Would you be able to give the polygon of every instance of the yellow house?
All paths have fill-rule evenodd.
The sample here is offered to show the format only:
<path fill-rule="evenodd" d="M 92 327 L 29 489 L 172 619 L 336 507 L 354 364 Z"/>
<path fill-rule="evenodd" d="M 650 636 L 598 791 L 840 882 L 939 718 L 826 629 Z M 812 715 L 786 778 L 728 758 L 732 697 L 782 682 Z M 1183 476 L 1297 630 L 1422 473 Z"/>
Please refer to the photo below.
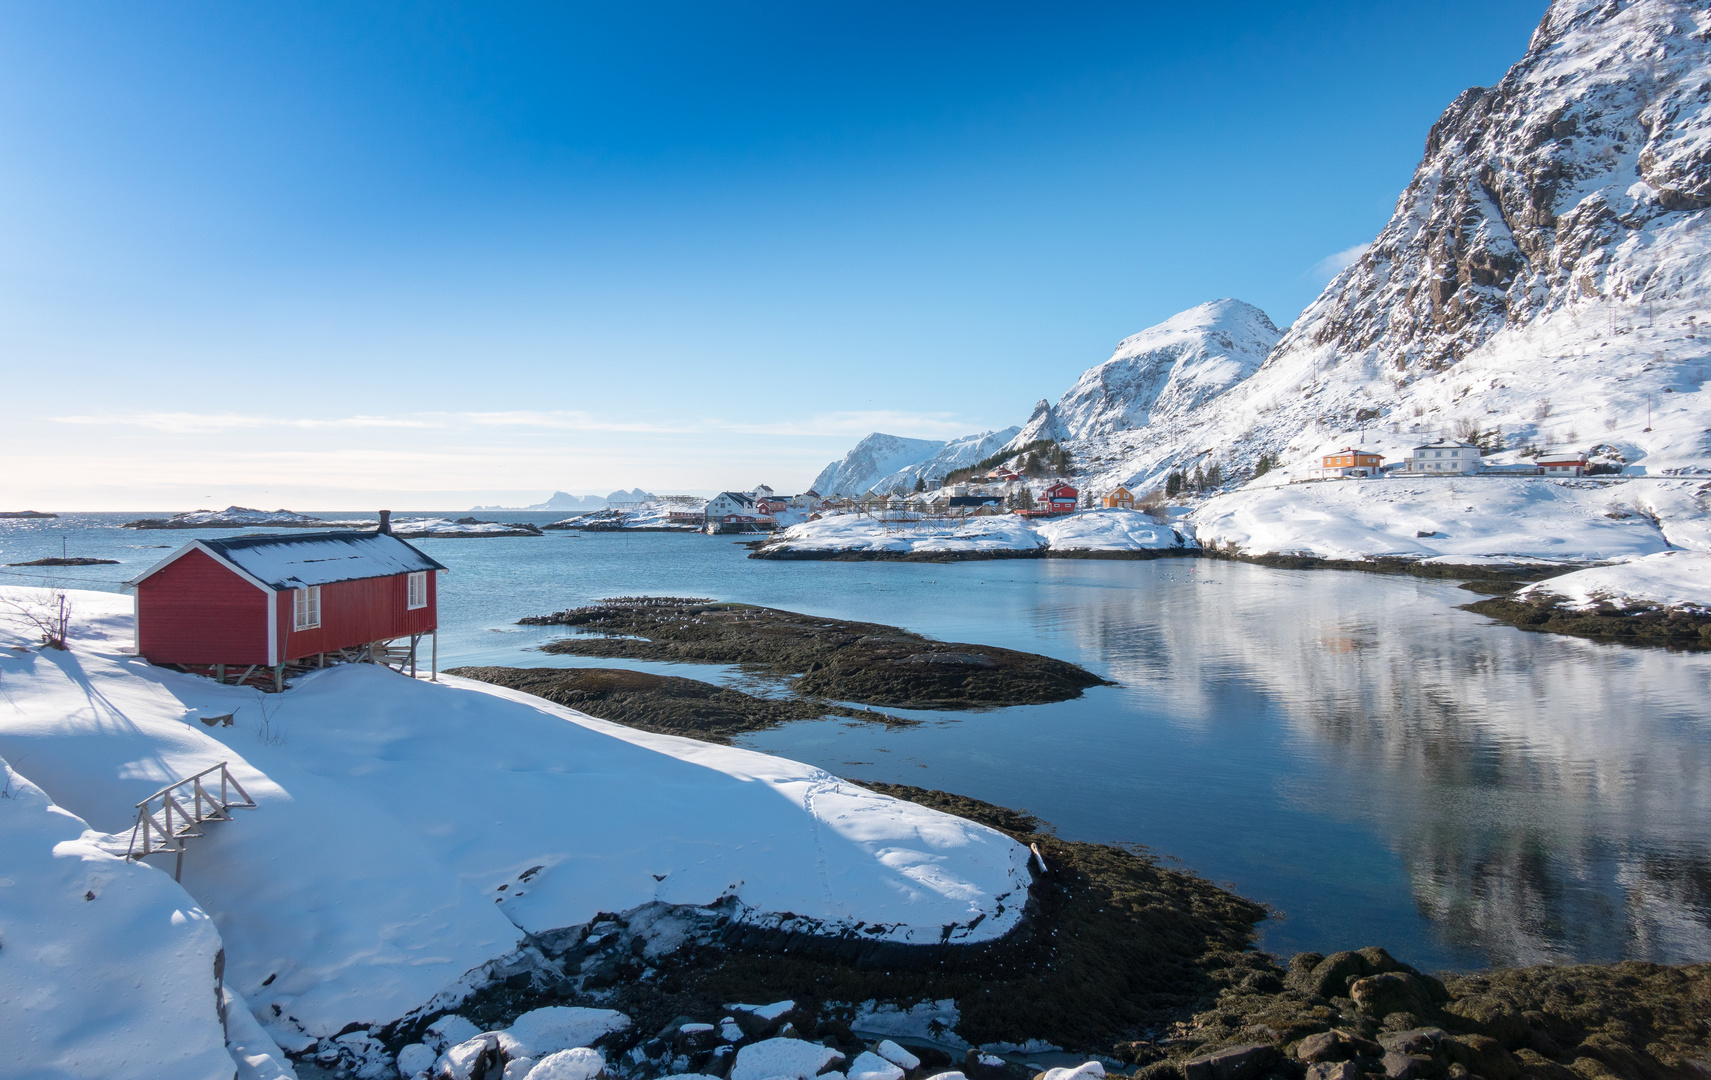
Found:
<path fill-rule="evenodd" d="M 1130 509 L 1134 508 L 1134 497 L 1130 490 L 1120 485 L 1104 496 L 1101 503 L 1105 507 L 1116 507 Z"/>

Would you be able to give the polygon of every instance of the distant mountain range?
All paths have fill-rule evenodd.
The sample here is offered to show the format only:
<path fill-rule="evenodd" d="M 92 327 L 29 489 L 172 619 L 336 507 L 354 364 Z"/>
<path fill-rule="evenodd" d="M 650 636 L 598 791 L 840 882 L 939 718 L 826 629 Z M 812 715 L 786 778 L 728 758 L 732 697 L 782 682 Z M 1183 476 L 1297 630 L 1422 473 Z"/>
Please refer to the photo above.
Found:
<path fill-rule="evenodd" d="M 1111 358 L 1087 370 L 1055 404 L 1042 401 L 1007 446 L 1053 437 L 1069 448 L 1085 487 L 1155 488 L 1169 471 L 1218 463 L 1229 487 L 1251 480 L 1262 457 L 1287 472 L 1308 469 L 1318 454 L 1354 443 L 1395 457 L 1443 435 L 1503 445 L 1498 460 L 1520 461 L 1537 452 L 1592 452 L 1639 475 L 1711 475 L 1711 405 L 1702 389 L 1711 364 L 1711 77 L 1711 9 L 1679 0 L 1555 0 L 1534 34 L 1525 55 L 1494 87 L 1463 91 L 1431 128 L 1421 162 L 1383 231 L 1284 332 L 1254 306 L 1228 298 L 1195 307 L 1119 343 Z M 931 470 L 943 448 L 982 441 L 987 434 L 944 444 L 874 434 L 821 474 L 819 485 L 866 490 Z"/>
<path fill-rule="evenodd" d="M 490 506 L 477 506 L 472 508 L 472 512 L 520 511 L 591 511 L 604 509 L 610 504 L 648 501 L 656 497 L 642 489 L 637 488 L 629 491 L 615 491 L 606 496 L 576 496 L 560 491 L 555 492 L 544 502 L 522 507 Z"/>

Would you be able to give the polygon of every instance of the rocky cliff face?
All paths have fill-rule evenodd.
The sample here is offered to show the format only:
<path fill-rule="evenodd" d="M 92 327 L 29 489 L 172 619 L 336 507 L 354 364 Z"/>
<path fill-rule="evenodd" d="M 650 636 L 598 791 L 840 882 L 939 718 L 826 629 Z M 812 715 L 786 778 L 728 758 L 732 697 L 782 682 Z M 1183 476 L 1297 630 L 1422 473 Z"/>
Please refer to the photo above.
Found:
<path fill-rule="evenodd" d="M 1587 300 L 1659 304 L 1687 293 L 1703 296 L 1704 270 L 1659 248 L 1667 233 L 1711 205 L 1711 74 L 1706 65 L 1711 16 L 1704 4 L 1666 0 L 1558 0 L 1535 33 L 1526 55 L 1495 87 L 1465 90 L 1427 135 L 1424 157 L 1388 224 L 1361 259 L 1341 275 L 1295 325 L 1283 350 L 1330 345 L 1340 358 L 1369 357 L 1404 375 L 1441 370 L 1468 355 L 1498 331 Z"/>

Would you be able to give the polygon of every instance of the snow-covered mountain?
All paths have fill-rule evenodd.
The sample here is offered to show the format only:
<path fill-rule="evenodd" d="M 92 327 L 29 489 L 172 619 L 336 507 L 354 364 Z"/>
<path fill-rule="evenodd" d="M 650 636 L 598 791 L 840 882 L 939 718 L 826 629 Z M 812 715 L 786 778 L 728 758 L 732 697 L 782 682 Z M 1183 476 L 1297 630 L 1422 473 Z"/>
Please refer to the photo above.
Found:
<path fill-rule="evenodd" d="M 971 465 L 995 453 L 1013 439 L 1020 429 L 1012 427 L 963 437 L 949 442 L 906 438 L 876 432 L 865 437 L 840 461 L 829 464 L 816 478 L 811 487 L 822 495 L 859 495 L 873 490 L 888 491 L 898 484 L 912 490 L 917 477 L 941 478 L 949 471 Z"/>
<path fill-rule="evenodd" d="M 1121 341 L 1109 360 L 1086 371 L 1054 407 L 1041 401 L 1013 444 L 1016 448 L 1038 439 L 1078 440 L 1144 427 L 1153 422 L 1185 414 L 1256 372 L 1282 334 L 1262 310 L 1239 300 L 1225 299 L 1200 305 Z"/>
<path fill-rule="evenodd" d="M 1236 300 L 1215 300 L 1121 341 L 1111 358 L 1087 371 L 1054 406 L 1042 400 L 1008 447 L 1053 437 L 1069 448 L 1084 487 L 1151 489 L 1171 470 L 1219 463 L 1228 484 L 1246 481 L 1263 455 L 1277 464 L 1276 480 L 1304 474 L 1322 453 L 1355 443 L 1398 461 L 1417 443 L 1478 432 L 1506 447 L 1497 462 L 1519 462 L 1523 451 L 1589 452 L 1636 475 L 1711 475 L 1711 403 L 1703 389 L 1711 352 L 1711 9 L 1689 0 L 1554 0 L 1520 61 L 1495 86 L 1462 92 L 1427 133 L 1424 156 L 1383 231 L 1281 335 L 1261 310 Z M 903 470 L 868 450 L 868 439 L 820 480 L 863 489 Z"/>
<path fill-rule="evenodd" d="M 1638 474 L 1711 473 L 1711 405 L 1702 391 L 1711 351 L 1699 322 L 1711 314 L 1711 13 L 1703 4 L 1666 0 L 1556 0 L 1520 60 L 1495 87 L 1469 89 L 1454 101 L 1427 135 L 1424 157 L 1385 228 L 1359 260 L 1333 280 L 1251 375 L 1166 414 L 1163 383 L 1149 410 L 1141 407 L 1152 385 L 1142 377 L 1127 392 L 1109 393 L 1111 361 L 1089 371 L 1056 407 L 1037 411 L 1029 428 L 1056 428 L 1095 487 L 1123 482 L 1151 487 L 1170 469 L 1217 461 L 1239 480 L 1266 453 L 1298 473 L 1320 452 L 1359 441 L 1394 458 L 1416 443 L 1456 431 L 1500 429 L 1511 460 L 1526 446 L 1576 452 L 1602 447 Z M 1130 340 L 1147 339 L 1206 309 L 1194 309 Z"/>

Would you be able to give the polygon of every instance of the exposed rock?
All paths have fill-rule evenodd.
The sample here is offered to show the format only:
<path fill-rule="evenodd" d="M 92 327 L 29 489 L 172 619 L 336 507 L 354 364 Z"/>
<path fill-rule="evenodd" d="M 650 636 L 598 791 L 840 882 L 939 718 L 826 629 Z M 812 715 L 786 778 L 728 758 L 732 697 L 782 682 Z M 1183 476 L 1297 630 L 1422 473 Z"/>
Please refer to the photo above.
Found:
<path fill-rule="evenodd" d="M 1225 1048 L 1192 1058 L 1182 1064 L 1182 1070 L 1186 1080 L 1251 1080 L 1262 1075 L 1282 1057 L 1278 1049 L 1270 1044 L 1247 1044 Z"/>

